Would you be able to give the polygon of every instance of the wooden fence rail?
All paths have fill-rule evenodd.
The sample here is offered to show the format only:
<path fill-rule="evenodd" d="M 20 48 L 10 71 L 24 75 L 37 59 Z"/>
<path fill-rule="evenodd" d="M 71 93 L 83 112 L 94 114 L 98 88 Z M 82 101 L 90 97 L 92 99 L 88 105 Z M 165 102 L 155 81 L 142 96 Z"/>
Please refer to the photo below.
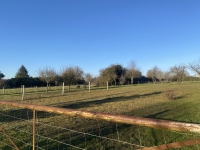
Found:
<path fill-rule="evenodd" d="M 11 106 L 33 110 L 33 111 L 35 115 L 35 111 L 41 111 L 58 114 L 61 114 L 69 116 L 79 116 L 85 118 L 94 119 L 98 119 L 107 121 L 116 122 L 127 124 L 142 126 L 144 126 L 161 129 L 177 131 L 183 132 L 187 132 L 200 134 L 200 125 L 198 124 L 189 123 L 172 121 L 166 120 L 155 119 L 138 117 L 134 116 L 129 116 L 112 114 L 95 112 L 86 111 L 70 109 L 56 107 L 39 105 L 32 104 L 28 104 L 13 102 L 4 101 L 0 101 L 0 105 L 4 105 Z M 191 141 L 186 141 L 181 143 L 184 147 L 184 144 L 189 142 L 190 143 L 186 145 L 198 144 L 200 140 L 190 140 Z M 34 136 L 35 130 L 35 119 L 33 119 L 33 150 L 36 148 L 34 148 L 35 140 L 35 134 Z M 170 148 L 175 148 L 177 144 L 177 143 L 170 143 Z M 160 148 L 165 149 L 167 148 L 166 143 L 165 146 L 161 145 Z M 159 145 L 154 148 L 149 148 L 152 149 L 158 149 Z M 178 144 L 180 147 L 180 142 Z M 32 117 L 35 118 L 35 116 Z"/>

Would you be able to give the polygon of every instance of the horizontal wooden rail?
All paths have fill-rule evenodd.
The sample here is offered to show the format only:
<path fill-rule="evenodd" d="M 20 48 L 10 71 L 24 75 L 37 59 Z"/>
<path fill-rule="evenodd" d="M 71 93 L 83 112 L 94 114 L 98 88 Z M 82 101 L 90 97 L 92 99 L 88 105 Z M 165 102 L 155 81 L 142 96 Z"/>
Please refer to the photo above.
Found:
<path fill-rule="evenodd" d="M 200 144 L 200 139 L 195 139 L 193 140 L 189 140 L 185 141 L 177 142 L 166 144 L 161 145 L 152 147 L 145 148 L 139 149 L 136 150 L 164 150 L 174 148 L 181 148 L 186 146 L 197 145 L 195 144 Z"/>
<path fill-rule="evenodd" d="M 118 115 L 114 114 L 102 113 L 86 111 L 71 109 L 55 107 L 39 105 L 31 104 L 27 104 L 14 102 L 0 101 L 0 105 L 4 105 L 17 107 L 47 112 L 59 114 L 63 114 L 69 116 L 80 116 L 85 118 L 94 119 L 99 119 L 109 121 L 122 123 L 136 125 L 140 126 L 144 126 L 161 129 L 178 131 L 185 132 L 197 133 L 200 134 L 200 126 L 199 124 L 195 124 L 189 123 L 179 122 L 164 120 L 157 119 L 145 118 L 133 116 Z"/>

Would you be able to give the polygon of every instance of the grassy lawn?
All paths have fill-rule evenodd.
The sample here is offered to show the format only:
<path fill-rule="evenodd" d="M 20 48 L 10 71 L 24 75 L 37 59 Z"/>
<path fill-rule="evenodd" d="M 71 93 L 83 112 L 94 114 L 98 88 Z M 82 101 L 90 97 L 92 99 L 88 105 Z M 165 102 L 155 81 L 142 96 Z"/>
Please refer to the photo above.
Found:
<path fill-rule="evenodd" d="M 0 100 L 13 101 L 23 103 L 52 106 L 84 110 L 98 112 L 127 115 L 169 120 L 192 123 L 200 123 L 200 82 L 184 82 L 180 85 L 176 83 L 160 84 L 142 84 L 111 87 L 107 92 L 106 87 L 93 87 L 90 92 L 82 87 L 78 90 L 73 85 L 70 92 L 67 91 L 67 87 L 64 95 L 61 95 L 61 87 L 51 87 L 47 95 L 45 92 L 45 88 L 26 88 L 25 95 L 23 102 L 21 99 L 21 89 L 7 89 L 5 95 L 0 94 Z M 155 129 L 108 122 L 97 120 L 91 120 L 78 117 L 69 117 L 62 115 L 58 115 L 42 112 L 38 112 L 38 120 L 44 124 L 38 124 L 38 134 L 46 137 L 51 137 L 54 139 L 80 147 L 90 149 L 136 149 L 137 147 L 114 141 L 98 138 L 94 138 L 88 135 L 80 135 L 71 131 L 63 129 L 64 128 L 81 132 L 85 132 L 104 137 L 108 137 L 114 139 L 147 147 L 161 144 L 198 138 L 200 137 L 199 135 L 189 134 L 182 134 L 174 132 Z M 16 136 L 16 134 L 25 141 L 31 143 L 31 135 L 28 136 L 17 132 L 16 128 L 20 128 L 19 131 L 24 130 L 31 132 L 31 126 L 29 122 L 19 121 L 5 116 L 0 119 L 2 125 L 10 135 Z M 33 112 L 16 108 L 3 106 L 0 112 L 25 119 L 30 120 Z M 75 148 L 70 148 L 61 143 L 59 144 L 50 140 L 40 138 L 37 144 L 44 149 L 77 149 Z M 168 99 L 166 96 L 166 91 L 172 90 L 175 96 L 173 100 Z M 182 149 L 199 149 L 198 145 L 181 148 Z M 11 149 L 7 146 L 0 143 L 0 149 Z M 25 148 L 22 142 L 16 141 L 21 148 Z M 62 127 L 54 130 L 52 126 Z M 3 135 L 1 135 L 0 140 L 5 139 Z"/>

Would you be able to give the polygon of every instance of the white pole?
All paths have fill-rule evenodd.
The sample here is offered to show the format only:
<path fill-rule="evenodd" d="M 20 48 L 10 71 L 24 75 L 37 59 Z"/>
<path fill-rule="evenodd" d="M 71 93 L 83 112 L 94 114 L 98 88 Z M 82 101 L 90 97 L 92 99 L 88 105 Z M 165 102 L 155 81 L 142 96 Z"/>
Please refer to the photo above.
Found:
<path fill-rule="evenodd" d="M 22 87 L 22 100 L 24 100 L 24 84 Z"/>
<path fill-rule="evenodd" d="M 107 82 L 107 91 L 108 89 L 108 80 Z"/>
<path fill-rule="evenodd" d="M 3 86 L 3 94 L 5 94 L 5 88 Z"/>
<path fill-rule="evenodd" d="M 34 87 L 35 91 L 35 94 L 37 94 L 37 86 Z"/>
<path fill-rule="evenodd" d="M 90 91 L 90 81 L 89 83 L 89 93 Z"/>
<path fill-rule="evenodd" d="M 63 96 L 64 94 L 64 81 L 63 83 L 62 94 Z"/>
<path fill-rule="evenodd" d="M 48 95 L 48 84 L 47 82 L 46 92 Z"/>

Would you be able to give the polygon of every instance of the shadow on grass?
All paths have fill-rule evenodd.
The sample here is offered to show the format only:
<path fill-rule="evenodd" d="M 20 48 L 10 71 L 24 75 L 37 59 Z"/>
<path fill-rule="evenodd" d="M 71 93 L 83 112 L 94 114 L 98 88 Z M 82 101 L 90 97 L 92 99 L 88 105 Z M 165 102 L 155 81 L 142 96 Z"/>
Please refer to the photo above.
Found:
<path fill-rule="evenodd" d="M 171 110 L 166 110 L 153 114 L 146 116 L 144 117 L 149 118 L 158 118 L 158 116 L 170 111 Z"/>
<path fill-rule="evenodd" d="M 0 123 L 6 122 L 21 121 L 29 121 L 33 119 L 33 111 L 29 109 L 9 109 L 11 110 L 1 111 L 0 112 Z M 41 111 L 37 111 L 36 114 L 38 119 L 42 118 L 46 118 L 53 117 L 59 115 L 59 114 L 50 113 Z"/>
<path fill-rule="evenodd" d="M 100 105 L 102 104 L 114 102 L 125 101 L 131 100 L 137 98 L 150 96 L 160 94 L 163 92 L 153 92 L 151 93 L 143 94 L 139 95 L 139 94 L 128 96 L 123 96 L 108 98 L 98 100 L 86 101 L 81 101 L 70 104 L 66 104 L 63 106 L 61 107 L 66 108 L 72 108 L 74 109 L 88 107 L 94 105 Z"/>
<path fill-rule="evenodd" d="M 132 100 L 135 98 L 143 97 L 147 96 L 156 95 L 154 94 L 159 94 L 162 92 L 152 92 L 154 93 L 150 93 L 139 95 L 138 94 L 130 96 L 121 96 L 117 97 L 109 98 L 98 100 L 86 101 L 80 100 L 77 102 L 70 104 L 66 104 L 66 102 L 64 106 L 62 103 L 61 107 L 64 108 L 71 108 L 75 109 L 87 107 L 94 105 L 99 105 L 107 103 L 115 102 Z M 10 122 L 20 120 L 31 120 L 33 116 L 33 112 L 32 110 L 24 109 L 18 109 L 13 107 L 12 109 L 1 111 L 0 109 L 0 122 Z M 56 116 L 57 114 L 48 113 L 39 111 L 38 113 L 37 111 L 37 117 L 40 118 L 46 118 Z"/>
<path fill-rule="evenodd" d="M 179 100 L 185 98 L 185 96 L 178 96 L 173 99 L 175 100 Z"/>
<path fill-rule="evenodd" d="M 149 146 L 158 145 L 162 144 L 165 135 L 163 135 L 161 130 L 146 127 L 142 127 L 131 125 L 106 122 L 106 124 L 102 123 L 99 121 L 97 126 L 90 127 L 91 124 L 88 121 L 87 125 L 89 129 L 87 130 L 84 128 L 87 132 L 94 134 L 98 136 L 106 137 L 110 137 L 124 141 L 128 141 L 128 142 L 140 145 L 142 138 L 142 145 Z M 70 132 L 71 133 L 62 133 L 66 140 L 66 134 L 69 135 L 68 139 L 74 139 L 70 141 L 72 145 L 77 145 L 84 148 L 85 147 L 89 149 L 98 149 L 102 148 L 109 149 L 123 149 L 125 146 L 122 144 L 115 142 L 109 141 L 106 139 L 100 139 L 94 138 L 90 136 L 90 137 L 84 134 L 80 135 L 74 135 Z M 95 100 L 87 102 L 80 102 L 63 106 L 69 108 L 80 108 L 87 107 L 93 105 L 100 105 L 104 103 L 131 100 L 135 98 L 156 95 L 162 92 L 151 92 L 153 93 L 142 94 L 140 95 L 138 94 L 130 96 L 121 96 L 112 98 L 108 98 L 100 100 Z M 26 109 L 19 110 L 15 110 L 7 111 L 8 114 L 15 116 L 22 116 L 23 119 L 27 119 L 28 115 L 30 120 L 33 112 L 28 110 L 28 113 Z M 167 113 L 171 113 L 169 109 L 168 109 L 145 116 L 149 118 L 154 118 L 158 119 L 160 115 Z M 182 139 L 180 134 L 172 134 L 172 138 L 167 143 Z M 41 114 L 37 114 L 39 118 L 44 118 L 53 117 L 53 114 Z M 56 136 L 63 132 L 52 131 L 51 138 L 56 138 Z M 4 122 L 15 121 L 15 119 L 7 120 L 4 117 L 0 122 Z M 49 150 L 57 149 L 58 145 L 54 144 L 51 148 L 49 145 Z M 129 114 L 133 114 L 137 111 L 140 111 L 140 109 L 135 109 Z M 160 103 L 154 107 L 158 107 L 165 103 Z M 94 144 L 94 139 L 101 144 Z M 46 141 L 44 139 L 41 145 L 45 145 Z M 141 109 L 148 109 L 153 106 L 149 106 Z M 131 146 L 127 146 L 127 149 L 131 149 Z M 87 141 L 87 145 L 85 146 L 85 139 Z M 76 128 L 77 131 L 81 130 L 80 128 Z M 59 126 L 61 123 L 59 121 Z"/>

